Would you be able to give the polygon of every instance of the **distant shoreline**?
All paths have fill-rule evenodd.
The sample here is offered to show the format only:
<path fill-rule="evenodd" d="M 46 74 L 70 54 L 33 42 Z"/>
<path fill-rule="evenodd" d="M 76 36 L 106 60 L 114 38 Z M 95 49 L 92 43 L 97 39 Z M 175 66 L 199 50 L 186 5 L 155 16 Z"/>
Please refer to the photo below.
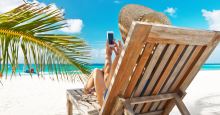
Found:
<path fill-rule="evenodd" d="M 203 64 L 206 65 L 220 65 L 220 63 L 206 63 L 208 64 Z"/>
<path fill-rule="evenodd" d="M 220 63 L 208 63 L 204 64 L 201 68 L 201 70 L 220 70 Z M 90 70 L 92 70 L 96 68 L 102 69 L 104 65 L 105 64 L 97 63 L 92 63 L 94 64 L 89 64 L 88 66 Z M 25 73 L 25 70 L 29 69 L 27 68 L 24 69 L 24 64 L 19 64 L 19 66 L 16 71 L 16 73 Z M 9 63 L 8 68 L 9 66 L 8 71 L 8 75 L 11 75 L 12 69 L 11 65 Z M 72 68 L 74 69 L 71 68 L 69 68 L 65 71 L 71 71 L 69 72 L 78 71 L 78 69 L 74 68 L 76 69 Z M 49 73 L 47 69 L 46 68 L 43 72 L 44 74 L 48 74 Z M 32 67 L 36 73 L 36 68 L 33 64 Z M 45 65 L 45 69 L 47 66 L 48 65 Z M 5 70 L 4 73 L 5 75 Z M 67 66 L 69 66 L 68 64 Z"/>

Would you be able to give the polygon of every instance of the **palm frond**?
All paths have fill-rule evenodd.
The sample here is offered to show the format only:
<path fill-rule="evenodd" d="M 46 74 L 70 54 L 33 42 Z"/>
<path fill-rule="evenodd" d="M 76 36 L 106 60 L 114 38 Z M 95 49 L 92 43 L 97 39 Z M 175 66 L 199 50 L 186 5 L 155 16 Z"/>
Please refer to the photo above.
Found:
<path fill-rule="evenodd" d="M 24 61 L 26 65 L 30 68 L 31 63 L 34 63 L 38 72 L 45 70 L 45 65 L 49 65 L 48 70 L 52 71 L 51 72 L 64 74 L 67 71 L 63 68 L 67 65 L 72 65 L 72 68 L 79 69 L 83 73 L 88 74 L 89 70 L 87 66 L 87 62 L 90 58 L 89 53 L 89 49 L 90 49 L 84 40 L 77 37 L 71 35 L 59 34 L 49 34 L 48 32 L 54 31 L 68 26 L 65 21 L 62 10 L 52 8 L 52 5 L 50 5 L 43 7 L 36 3 L 31 4 L 25 4 L 18 7 L 8 12 L 0 14 L 0 55 L 1 74 L 6 68 L 7 71 L 7 65 L 10 63 L 15 69 L 18 65 L 19 54 L 18 52 L 20 47 L 24 56 Z"/>

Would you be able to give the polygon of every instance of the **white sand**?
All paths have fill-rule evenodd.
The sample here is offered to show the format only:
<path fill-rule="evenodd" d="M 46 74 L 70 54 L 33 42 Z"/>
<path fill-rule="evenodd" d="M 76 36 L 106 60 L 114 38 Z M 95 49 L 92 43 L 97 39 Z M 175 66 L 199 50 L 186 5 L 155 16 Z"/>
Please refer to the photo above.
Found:
<path fill-rule="evenodd" d="M 19 78 L 21 77 L 14 78 L 11 80 L 4 81 L 4 87 L 0 86 L 0 115 L 66 115 L 66 89 L 77 88 L 82 87 L 84 86 L 80 83 L 73 83 L 69 81 L 53 81 L 49 79 L 44 79 L 46 80 L 35 78 L 30 80 L 30 76 L 25 76 L 25 78 Z"/>
<path fill-rule="evenodd" d="M 38 79 L 31 79 L 27 76 L 23 78 L 18 77 L 11 80 L 3 81 L 4 87 L 0 86 L 0 115 L 66 115 L 66 89 L 83 87 L 82 83 L 74 83 L 66 81 L 60 81 L 60 82 L 48 80 Z M 200 71 L 190 86 L 187 90 L 187 96 L 183 99 L 192 115 L 215 115 L 220 114 L 220 71 Z M 178 110 L 175 108 L 170 115 L 176 115 L 180 114 Z"/>
<path fill-rule="evenodd" d="M 183 100 L 189 110 L 192 115 L 220 115 L 220 71 L 200 71 L 195 78 L 191 84 L 186 91 L 187 94 Z M 170 115 L 178 115 L 180 114 L 177 108 L 175 108 L 172 112 L 172 114 Z"/>

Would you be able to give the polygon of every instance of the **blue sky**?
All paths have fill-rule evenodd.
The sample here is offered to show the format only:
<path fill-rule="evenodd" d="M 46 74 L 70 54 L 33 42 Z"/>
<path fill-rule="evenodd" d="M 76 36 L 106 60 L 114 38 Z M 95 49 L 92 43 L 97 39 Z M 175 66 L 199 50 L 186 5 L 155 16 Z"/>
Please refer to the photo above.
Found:
<path fill-rule="evenodd" d="M 114 31 L 116 39 L 122 40 L 121 39 L 118 27 L 118 15 L 121 8 L 127 4 L 138 4 L 146 6 L 155 10 L 161 12 L 165 13 L 170 19 L 173 25 L 177 26 L 194 28 L 199 29 L 205 29 L 220 30 L 220 1 L 218 0 L 158 0 L 38 0 L 38 2 L 45 4 L 55 4 L 56 7 L 64 9 L 65 14 L 65 18 L 70 20 L 69 22 L 73 25 L 69 31 L 64 29 L 63 33 L 64 32 L 77 35 L 85 39 L 92 48 L 92 52 L 93 58 L 92 63 L 104 63 L 104 49 L 106 38 L 106 31 L 110 30 Z M 220 63 L 220 46 L 218 46 L 214 53 L 208 61 L 208 63 Z M 21 0 L 1 0 L 1 2 L 5 1 L 15 5 L 20 4 L 24 1 Z M 5 6 L 4 3 L 0 3 L 1 4 Z"/>

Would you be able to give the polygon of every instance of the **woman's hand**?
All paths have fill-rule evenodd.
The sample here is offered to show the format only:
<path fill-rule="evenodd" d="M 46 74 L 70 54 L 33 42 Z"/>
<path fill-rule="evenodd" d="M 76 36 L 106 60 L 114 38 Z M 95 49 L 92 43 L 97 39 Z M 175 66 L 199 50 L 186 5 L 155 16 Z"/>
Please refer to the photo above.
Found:
<path fill-rule="evenodd" d="M 121 40 L 120 42 L 119 39 L 117 44 L 114 40 L 113 43 L 114 41 L 114 47 L 110 47 L 107 41 L 106 44 L 106 57 L 111 57 L 112 56 L 112 52 L 113 50 L 116 56 L 120 54 L 123 48 L 123 46 L 121 42 Z"/>
<path fill-rule="evenodd" d="M 120 40 L 118 40 L 118 45 L 114 40 L 114 45 L 113 52 L 114 50 L 116 57 L 118 54 L 119 56 L 123 48 L 123 46 Z"/>
<path fill-rule="evenodd" d="M 106 42 L 106 57 L 111 57 L 112 55 L 112 48 L 110 47 L 108 42 Z"/>

